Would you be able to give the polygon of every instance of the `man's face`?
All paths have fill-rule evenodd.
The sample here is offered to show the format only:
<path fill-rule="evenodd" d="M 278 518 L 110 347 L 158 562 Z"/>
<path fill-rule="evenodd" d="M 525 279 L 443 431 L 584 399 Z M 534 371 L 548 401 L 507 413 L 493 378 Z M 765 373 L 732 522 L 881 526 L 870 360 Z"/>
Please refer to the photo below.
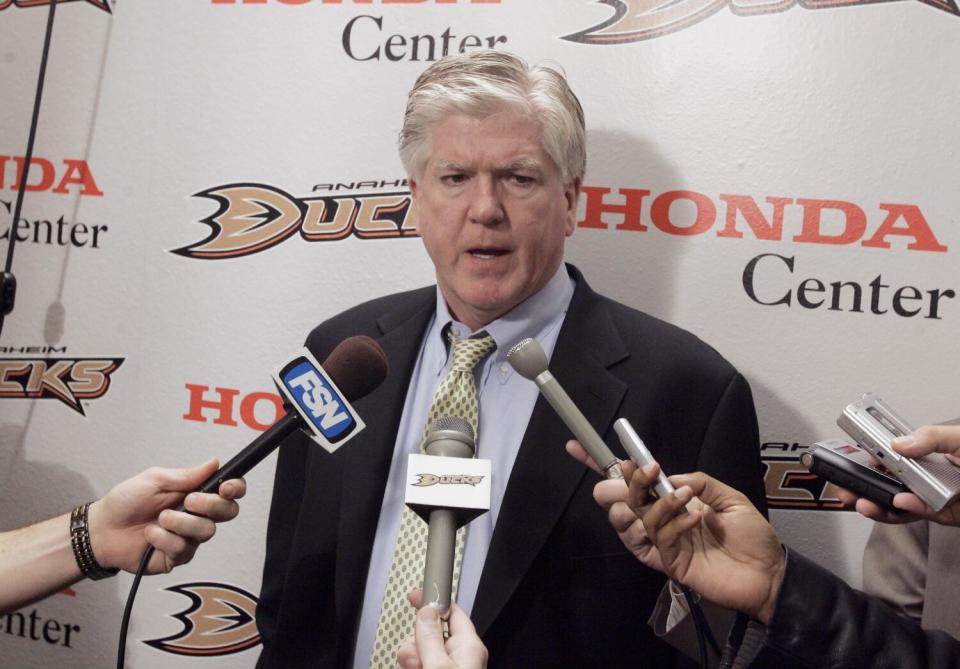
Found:
<path fill-rule="evenodd" d="M 564 184 L 558 167 L 543 149 L 539 124 L 521 111 L 507 109 L 482 119 L 456 113 L 436 123 L 431 130 L 431 149 L 420 181 L 411 179 L 411 190 L 416 208 L 419 233 L 436 268 L 437 282 L 455 318 L 475 330 L 491 322 L 542 288 L 554 274 L 562 261 L 565 238 L 573 233 L 580 186 L 579 179 Z"/>

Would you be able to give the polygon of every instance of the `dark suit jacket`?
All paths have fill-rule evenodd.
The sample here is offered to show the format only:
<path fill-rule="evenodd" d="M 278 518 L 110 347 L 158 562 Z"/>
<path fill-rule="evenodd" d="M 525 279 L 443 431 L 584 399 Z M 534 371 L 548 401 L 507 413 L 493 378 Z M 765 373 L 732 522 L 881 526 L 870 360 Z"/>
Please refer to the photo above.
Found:
<path fill-rule="evenodd" d="M 960 667 L 960 642 L 943 631 L 926 632 L 914 621 L 898 614 L 882 601 L 855 590 L 838 577 L 795 552 L 788 551 L 786 568 L 774 615 L 767 628 L 761 628 L 759 654 L 753 655 L 754 649 L 737 648 L 755 659 L 746 665 L 737 656 L 737 666 L 748 666 L 757 669 L 851 669 L 860 667 L 874 669 L 944 669 Z"/>
<path fill-rule="evenodd" d="M 626 551 L 591 495 L 598 476 L 569 457 L 563 449 L 571 434 L 541 396 L 536 403 L 512 471 L 481 578 L 471 618 L 490 651 L 490 667 L 664 667 L 673 664 L 675 651 L 652 634 L 646 623 L 665 577 L 643 566 Z M 435 289 L 431 287 L 378 299 L 355 307 L 316 327 L 306 342 L 319 360 L 348 335 L 365 334 L 377 339 L 389 357 L 390 371 L 382 387 L 355 404 L 368 428 L 333 456 L 296 435 L 283 445 L 279 456 L 268 533 L 264 577 L 257 617 L 264 644 L 258 667 L 349 667 L 358 625 L 365 580 L 399 421 L 415 359 L 435 305 Z M 567 266 L 578 283 L 551 359 L 551 371 L 614 451 L 624 457 L 611 426 L 617 417 L 628 417 L 667 473 L 703 470 L 743 491 L 762 512 L 766 512 L 755 411 L 747 382 L 720 355 L 691 334 L 594 293 L 574 267 Z"/>

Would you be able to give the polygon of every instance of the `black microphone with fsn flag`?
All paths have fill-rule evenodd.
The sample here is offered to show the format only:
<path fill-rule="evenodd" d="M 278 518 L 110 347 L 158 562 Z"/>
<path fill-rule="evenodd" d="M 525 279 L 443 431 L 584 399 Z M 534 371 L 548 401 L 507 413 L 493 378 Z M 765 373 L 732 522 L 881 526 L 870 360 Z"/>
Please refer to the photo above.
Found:
<path fill-rule="evenodd" d="M 301 429 L 327 451 L 333 453 L 364 428 L 364 422 L 349 403 L 367 395 L 382 383 L 388 372 L 386 355 L 376 341 L 367 336 L 353 336 L 343 341 L 334 348 L 321 366 L 308 349 L 304 348 L 273 375 L 285 399 L 286 413 L 272 426 L 224 465 L 198 488 L 197 492 L 216 493 L 224 481 L 243 476 L 258 464 L 296 430 Z M 145 551 L 132 584 L 122 619 L 117 662 L 118 669 L 124 666 L 126 636 L 129 618 L 140 580 L 154 551 L 150 545 Z M 181 503 L 176 510 L 185 510 Z"/>
<path fill-rule="evenodd" d="M 456 416 L 441 416 L 429 426 L 423 449 L 426 454 L 414 453 L 408 456 L 405 503 L 429 524 L 422 588 L 423 596 L 421 606 L 437 606 L 442 616 L 447 614 L 451 601 L 457 530 L 490 508 L 490 461 L 472 458 L 475 451 L 474 430 L 466 419 Z"/>

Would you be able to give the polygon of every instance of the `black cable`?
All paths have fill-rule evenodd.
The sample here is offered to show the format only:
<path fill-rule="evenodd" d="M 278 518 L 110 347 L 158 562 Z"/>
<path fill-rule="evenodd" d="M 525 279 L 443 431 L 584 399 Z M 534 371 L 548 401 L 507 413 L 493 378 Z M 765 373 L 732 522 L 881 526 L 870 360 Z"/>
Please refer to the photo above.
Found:
<path fill-rule="evenodd" d="M 142 558 L 134 577 L 127 599 L 122 618 L 118 645 L 117 664 L 117 669 L 124 669 L 126 641 L 129 621 L 138 588 L 143 575 L 155 549 L 152 545 L 145 550 Z"/>
<path fill-rule="evenodd" d="M 11 225 L 7 256 L 2 280 L 5 287 L 12 283 L 10 299 L 11 310 L 16 283 L 11 271 L 17 234 L 17 226 L 22 209 L 22 205 L 33 152 L 49 53 L 56 8 L 58 0 L 50 0 L 49 9 L 33 110 L 26 151 Z M 8 305 L 4 303 L 0 313 L 0 332 L 1 332 Z"/>
<path fill-rule="evenodd" d="M 692 593 L 686 586 L 680 585 L 680 588 L 687 603 L 690 614 L 693 619 L 697 638 L 699 655 L 699 664 L 702 669 L 708 669 L 707 645 L 702 614 L 697 603 L 694 598 Z M 700 612 L 701 617 L 697 616 L 694 611 Z"/>
<path fill-rule="evenodd" d="M 707 621 L 704 613 L 698 602 L 694 601 L 693 605 L 689 608 L 693 617 L 695 625 L 701 627 L 704 633 L 704 637 L 710 648 L 718 658 L 722 657 L 722 652 L 718 643 Z M 688 604 L 691 602 L 688 598 Z"/>

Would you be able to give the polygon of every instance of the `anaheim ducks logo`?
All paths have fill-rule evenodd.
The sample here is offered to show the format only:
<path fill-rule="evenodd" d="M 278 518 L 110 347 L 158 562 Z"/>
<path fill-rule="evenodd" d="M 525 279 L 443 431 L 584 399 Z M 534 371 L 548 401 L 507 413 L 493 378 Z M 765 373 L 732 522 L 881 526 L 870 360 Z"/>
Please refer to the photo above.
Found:
<path fill-rule="evenodd" d="M 847 510 L 837 495 L 837 486 L 811 473 L 801 462 L 800 455 L 810 449 L 807 445 L 798 443 L 776 442 L 768 442 L 761 445 L 761 459 L 765 470 L 764 477 L 768 508 L 801 510 L 842 511 Z"/>
<path fill-rule="evenodd" d="M 109 390 L 112 374 L 123 362 L 125 358 L 93 358 L 89 359 L 67 358 L 47 358 L 43 359 L 12 358 L 0 360 L 0 398 L 43 399 L 57 399 L 82 415 L 86 415 L 81 400 L 99 399 Z"/>
<path fill-rule="evenodd" d="M 588 44 L 620 44 L 647 40 L 678 31 L 700 22 L 727 6 L 736 15 L 749 15 L 782 12 L 798 5 L 806 9 L 818 9 L 844 6 L 877 4 L 889 0 L 596 0 L 601 4 L 610 6 L 615 11 L 612 17 L 585 30 L 565 36 L 561 39 Z M 920 2 L 955 15 L 960 15 L 956 0 L 919 0 Z"/>
<path fill-rule="evenodd" d="M 362 239 L 413 236 L 417 234 L 411 211 L 411 197 L 408 191 L 401 192 L 339 195 L 298 198 L 272 186 L 254 183 L 236 183 L 204 190 L 193 196 L 214 200 L 218 205 L 217 211 L 200 222 L 211 227 L 211 234 L 201 241 L 171 251 L 186 257 L 200 259 L 221 259 L 245 256 L 271 248 L 298 232 L 305 241 L 315 242 L 339 240 L 351 235 Z"/>
<path fill-rule="evenodd" d="M 0 0 L 0 11 L 8 8 L 12 6 L 24 8 L 39 6 L 48 6 L 53 4 L 54 0 Z M 71 2 L 85 2 L 108 13 L 112 13 L 107 0 L 56 0 L 57 4 L 62 5 Z"/>
<path fill-rule="evenodd" d="M 484 475 L 466 475 L 462 474 L 444 475 L 439 475 L 422 473 L 417 475 L 418 479 L 413 485 L 419 487 L 427 487 L 439 484 L 444 485 L 466 485 L 475 486 L 482 482 Z"/>
<path fill-rule="evenodd" d="M 199 582 L 172 586 L 165 590 L 188 596 L 191 601 L 190 608 L 172 616 L 184 624 L 184 630 L 174 635 L 144 642 L 159 650 L 177 655 L 198 656 L 220 656 L 240 652 L 260 644 L 261 638 L 255 622 L 257 598 L 248 592 L 228 584 L 209 582 Z"/>

